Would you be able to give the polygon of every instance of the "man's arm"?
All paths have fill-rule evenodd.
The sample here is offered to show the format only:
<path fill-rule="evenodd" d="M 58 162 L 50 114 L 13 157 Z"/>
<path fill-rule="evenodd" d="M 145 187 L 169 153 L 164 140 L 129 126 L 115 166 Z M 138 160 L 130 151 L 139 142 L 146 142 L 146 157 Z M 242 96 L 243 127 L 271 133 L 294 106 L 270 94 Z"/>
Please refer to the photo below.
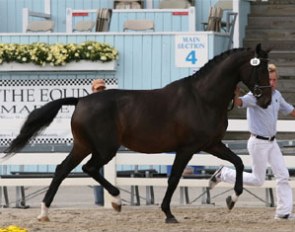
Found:
<path fill-rule="evenodd" d="M 292 112 L 289 114 L 293 117 L 295 117 L 295 107 Z"/>
<path fill-rule="evenodd" d="M 243 102 L 241 98 L 240 97 L 240 89 L 237 85 L 235 92 L 234 99 L 234 105 L 240 107 L 243 105 Z"/>

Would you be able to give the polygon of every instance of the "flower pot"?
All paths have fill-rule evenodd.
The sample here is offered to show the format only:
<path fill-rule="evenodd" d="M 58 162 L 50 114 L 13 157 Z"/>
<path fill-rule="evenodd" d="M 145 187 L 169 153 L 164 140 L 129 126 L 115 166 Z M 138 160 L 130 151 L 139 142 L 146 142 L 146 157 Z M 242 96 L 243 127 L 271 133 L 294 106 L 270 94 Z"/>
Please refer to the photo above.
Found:
<path fill-rule="evenodd" d="M 47 71 L 100 71 L 98 70 L 107 71 L 111 71 L 116 70 L 117 65 L 117 61 L 100 62 L 102 61 L 90 61 L 82 60 L 78 62 L 70 62 L 63 66 L 52 66 L 48 64 L 44 66 L 41 66 L 30 63 L 24 63 L 24 64 L 13 62 L 8 63 L 4 63 L 0 65 L 0 72 L 3 71 L 9 72 L 26 71 L 34 71 L 38 72 Z"/>

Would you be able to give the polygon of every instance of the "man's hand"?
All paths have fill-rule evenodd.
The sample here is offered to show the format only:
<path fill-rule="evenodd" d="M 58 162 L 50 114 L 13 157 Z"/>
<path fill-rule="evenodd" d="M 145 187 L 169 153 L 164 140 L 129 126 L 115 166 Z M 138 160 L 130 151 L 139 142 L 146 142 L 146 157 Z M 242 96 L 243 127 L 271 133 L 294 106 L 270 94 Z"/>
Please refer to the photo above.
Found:
<path fill-rule="evenodd" d="M 239 98 L 240 94 L 240 88 L 241 87 L 237 86 L 234 93 L 235 94 L 234 99 L 234 105 L 240 107 L 241 107 L 243 103 L 240 97 Z"/>

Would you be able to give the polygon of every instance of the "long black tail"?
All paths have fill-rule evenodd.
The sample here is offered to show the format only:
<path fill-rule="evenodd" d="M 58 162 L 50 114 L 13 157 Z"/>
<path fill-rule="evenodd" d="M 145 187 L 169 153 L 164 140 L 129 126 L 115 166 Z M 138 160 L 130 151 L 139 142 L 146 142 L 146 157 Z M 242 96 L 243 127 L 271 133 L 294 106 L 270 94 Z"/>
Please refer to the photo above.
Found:
<path fill-rule="evenodd" d="M 20 131 L 20 134 L 13 140 L 8 148 L 3 153 L 9 153 L 2 158 L 4 158 L 11 153 L 15 153 L 26 145 L 31 138 L 36 136 L 44 129 L 50 125 L 53 120 L 56 116 L 58 112 L 63 105 L 77 105 L 79 98 L 70 97 L 72 98 L 67 98 L 55 100 L 46 104 L 40 108 L 36 109 L 29 114 Z"/>

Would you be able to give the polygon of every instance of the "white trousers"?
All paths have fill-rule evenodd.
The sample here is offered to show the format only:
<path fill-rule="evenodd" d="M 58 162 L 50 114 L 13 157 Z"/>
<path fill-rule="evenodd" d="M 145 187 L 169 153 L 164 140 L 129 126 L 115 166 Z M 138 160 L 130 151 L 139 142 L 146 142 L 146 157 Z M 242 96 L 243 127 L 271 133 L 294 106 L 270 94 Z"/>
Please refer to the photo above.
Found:
<path fill-rule="evenodd" d="M 245 185 L 256 186 L 260 186 L 264 183 L 266 176 L 266 171 L 268 162 L 269 163 L 276 179 L 276 196 L 277 200 L 276 215 L 283 215 L 292 213 L 293 208 L 293 204 L 292 189 L 289 184 L 289 174 L 288 170 L 285 165 L 284 159 L 278 144 L 276 140 L 272 141 L 262 140 L 255 137 L 251 136 L 248 141 L 247 147 L 250 155 L 252 159 L 252 173 L 244 172 L 243 175 L 243 181 Z M 225 167 L 221 171 L 221 180 L 228 183 L 235 183 L 236 174 L 235 170 Z"/>

